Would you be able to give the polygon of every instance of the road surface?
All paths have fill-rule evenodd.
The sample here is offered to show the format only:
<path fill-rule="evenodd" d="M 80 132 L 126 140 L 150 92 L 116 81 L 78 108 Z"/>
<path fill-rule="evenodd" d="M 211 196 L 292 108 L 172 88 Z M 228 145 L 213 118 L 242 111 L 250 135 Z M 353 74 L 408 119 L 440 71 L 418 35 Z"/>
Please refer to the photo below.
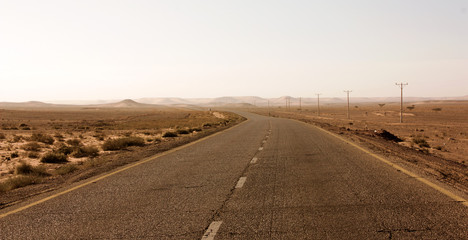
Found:
<path fill-rule="evenodd" d="M 154 159 L 91 182 L 70 187 L 69 192 L 57 191 L 0 211 L 0 239 L 468 239 L 468 214 L 466 202 L 457 201 L 422 182 L 416 178 L 394 168 L 346 142 L 321 130 L 293 120 L 271 118 L 245 113 L 250 120 L 234 128 Z"/>

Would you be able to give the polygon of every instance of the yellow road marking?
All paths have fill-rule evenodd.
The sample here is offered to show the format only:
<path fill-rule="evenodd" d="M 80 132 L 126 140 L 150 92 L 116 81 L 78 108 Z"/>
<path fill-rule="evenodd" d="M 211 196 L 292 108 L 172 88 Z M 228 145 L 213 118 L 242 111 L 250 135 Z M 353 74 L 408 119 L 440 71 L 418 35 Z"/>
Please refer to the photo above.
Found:
<path fill-rule="evenodd" d="M 400 166 L 382 157 L 377 155 L 362 147 L 340 136 L 319 127 L 296 120 L 294 120 L 320 130 L 341 140 L 372 156 L 377 159 L 404 173 L 412 177 L 434 189 L 440 192 L 458 202 L 459 202 L 466 207 L 468 207 L 468 201 L 462 197 L 459 196 L 444 188 L 439 186 L 424 178 L 412 172 L 407 170 Z"/>
<path fill-rule="evenodd" d="M 78 189 L 88 185 L 95 182 L 99 181 L 115 174 L 125 171 L 129 169 L 150 161 L 157 159 L 161 157 L 180 150 L 206 140 L 213 137 L 244 124 L 251 120 L 247 120 L 243 122 L 236 125 L 232 127 L 213 134 L 181 146 L 172 149 L 155 155 L 150 157 L 145 158 L 137 162 L 124 167 L 104 175 L 97 178 L 91 179 L 77 186 L 73 187 L 52 195 L 39 200 L 29 204 L 12 210 L 2 214 L 0 214 L 0 219 L 12 214 L 19 212 L 34 206 L 55 198 Z"/>

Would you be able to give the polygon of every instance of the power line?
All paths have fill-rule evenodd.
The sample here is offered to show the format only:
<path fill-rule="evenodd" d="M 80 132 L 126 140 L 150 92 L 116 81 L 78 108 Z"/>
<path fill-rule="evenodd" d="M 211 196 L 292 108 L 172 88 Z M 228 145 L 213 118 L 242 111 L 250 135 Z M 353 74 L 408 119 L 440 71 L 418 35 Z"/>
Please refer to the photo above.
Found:
<path fill-rule="evenodd" d="M 399 83 L 394 83 L 399 86 L 401 91 L 400 108 L 400 123 L 403 123 L 403 90 L 404 86 L 408 85 L 408 83 L 404 83 L 403 82 Z"/>
<path fill-rule="evenodd" d="M 349 100 L 349 93 L 353 91 L 351 90 L 345 90 L 343 91 L 347 93 L 347 118 L 350 119 L 350 115 Z"/>

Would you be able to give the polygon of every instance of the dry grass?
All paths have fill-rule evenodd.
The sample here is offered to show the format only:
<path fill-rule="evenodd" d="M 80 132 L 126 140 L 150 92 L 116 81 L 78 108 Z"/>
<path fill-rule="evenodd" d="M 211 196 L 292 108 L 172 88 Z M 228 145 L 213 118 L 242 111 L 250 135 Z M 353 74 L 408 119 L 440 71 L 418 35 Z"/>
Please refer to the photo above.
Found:
<path fill-rule="evenodd" d="M 144 146 L 145 142 L 143 138 L 139 137 L 123 137 L 125 138 L 111 139 L 107 140 L 102 146 L 103 150 L 108 151 L 113 151 L 125 149 L 128 147 L 133 146 Z"/>
<path fill-rule="evenodd" d="M 4 192 L 12 190 L 18 188 L 33 184 L 38 183 L 42 180 L 42 178 L 37 176 L 31 175 L 19 175 L 21 176 L 10 177 L 5 181 L 0 183 L 0 192 Z"/>
<path fill-rule="evenodd" d="M 43 163 L 64 163 L 68 162 L 68 158 L 65 154 L 61 153 L 53 152 L 48 152 L 42 157 L 40 161 Z"/>
<path fill-rule="evenodd" d="M 50 175 L 47 171 L 44 166 L 37 166 L 35 167 L 25 162 L 21 162 L 16 168 L 15 170 L 15 174 L 20 175 L 27 175 L 42 176 L 46 176 Z"/>
<path fill-rule="evenodd" d="M 65 175 L 73 172 L 79 169 L 74 165 L 72 164 L 68 164 L 66 165 L 60 166 L 59 168 L 55 169 L 55 174 L 60 175 Z"/>

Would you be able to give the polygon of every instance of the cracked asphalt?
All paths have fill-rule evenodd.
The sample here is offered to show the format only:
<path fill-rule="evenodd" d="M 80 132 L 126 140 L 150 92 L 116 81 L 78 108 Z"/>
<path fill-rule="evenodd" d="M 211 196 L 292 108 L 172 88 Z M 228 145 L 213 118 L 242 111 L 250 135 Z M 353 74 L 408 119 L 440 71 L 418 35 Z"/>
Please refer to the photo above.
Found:
<path fill-rule="evenodd" d="M 0 215 L 7 213 L 49 196 L 54 198 L 0 218 L 0 239 L 202 239 L 257 239 L 468 239 L 468 208 L 434 189 L 335 137 L 313 127 L 291 120 L 273 118 L 243 113 L 250 120 L 234 128 L 176 151 L 104 178 L 59 196 L 55 196 L 60 190 L 39 196 L 27 202 L 1 210 Z"/>

